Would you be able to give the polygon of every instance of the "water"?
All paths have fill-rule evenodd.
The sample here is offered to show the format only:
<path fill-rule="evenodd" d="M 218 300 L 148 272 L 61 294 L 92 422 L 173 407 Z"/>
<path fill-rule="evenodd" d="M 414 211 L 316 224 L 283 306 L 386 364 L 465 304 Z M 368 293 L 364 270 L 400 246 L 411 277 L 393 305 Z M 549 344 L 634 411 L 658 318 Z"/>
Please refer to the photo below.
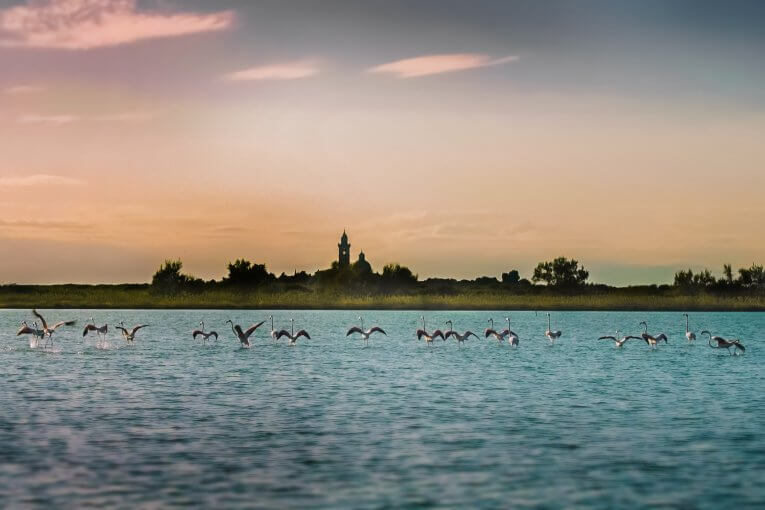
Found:
<path fill-rule="evenodd" d="M 460 350 L 455 343 L 436 342 L 432 348 L 413 340 L 418 312 L 364 312 L 367 326 L 380 323 L 390 336 L 372 338 L 369 347 L 343 336 L 358 312 L 274 312 L 278 327 L 288 326 L 291 316 L 314 337 L 293 347 L 267 338 L 268 324 L 256 333 L 253 349 L 241 349 L 224 322 L 229 317 L 245 325 L 265 318 L 270 312 L 98 311 L 48 311 L 47 319 L 78 318 L 78 325 L 59 332 L 54 350 L 33 349 L 13 335 L 27 311 L 0 311 L 0 506 L 155 508 L 173 506 L 292 508 L 308 507 L 339 508 L 465 507 L 502 508 L 762 508 L 765 503 L 765 390 L 761 333 L 765 327 L 765 313 L 699 313 L 691 316 L 693 330 L 741 338 L 748 351 L 741 357 L 708 348 L 702 338 L 690 347 L 684 337 L 684 320 L 680 313 L 555 313 L 553 327 L 564 335 L 552 348 L 543 337 L 545 314 L 512 313 L 513 328 L 521 337 L 520 349 L 473 338 Z M 109 335 L 110 348 L 101 350 L 81 339 L 83 321 L 92 315 L 99 322 L 151 323 L 130 347 L 114 333 Z M 595 337 L 616 330 L 639 334 L 638 321 L 646 319 L 652 332 L 667 331 L 671 343 L 654 350 L 636 341 L 619 350 Z M 500 322 L 505 314 L 494 312 L 427 312 L 431 329 L 452 317 L 456 328 L 482 332 L 489 316 Z M 222 334 L 220 342 L 205 346 L 190 339 L 190 332 L 202 318 Z"/>

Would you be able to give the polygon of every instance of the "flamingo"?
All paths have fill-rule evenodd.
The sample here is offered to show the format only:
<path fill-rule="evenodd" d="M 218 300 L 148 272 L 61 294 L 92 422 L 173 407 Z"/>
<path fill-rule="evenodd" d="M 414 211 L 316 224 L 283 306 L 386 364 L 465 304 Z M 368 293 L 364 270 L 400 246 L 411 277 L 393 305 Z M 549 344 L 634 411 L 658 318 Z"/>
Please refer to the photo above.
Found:
<path fill-rule="evenodd" d="M 199 336 L 203 336 L 203 343 L 205 343 L 210 337 L 214 337 L 217 342 L 218 338 L 218 333 L 215 331 L 205 332 L 205 326 L 204 321 L 200 321 L 199 325 L 201 329 L 195 330 L 192 332 L 192 336 L 195 340 Z"/>
<path fill-rule="evenodd" d="M 361 323 L 361 327 L 355 326 L 350 328 L 347 332 L 346 336 L 350 336 L 352 334 L 357 333 L 361 334 L 361 338 L 365 341 L 365 345 L 368 345 L 368 339 L 373 333 L 378 332 L 382 334 L 387 336 L 387 334 L 384 330 L 377 326 L 373 327 L 368 330 L 364 330 L 363 318 L 359 315 L 358 319 Z"/>
<path fill-rule="evenodd" d="M 33 322 L 31 328 L 26 321 L 22 321 L 21 327 L 18 331 L 16 336 L 25 335 L 31 335 L 35 338 L 30 343 L 30 347 L 33 347 L 39 345 L 39 340 L 43 339 L 45 335 L 43 330 L 38 329 L 37 322 Z"/>
<path fill-rule="evenodd" d="M 545 336 L 550 340 L 551 345 L 555 343 L 555 340 L 559 338 L 562 334 L 562 332 L 558 330 L 555 331 L 551 330 L 551 315 L 548 311 L 547 315 L 548 321 L 548 327 L 545 332 Z"/>
<path fill-rule="evenodd" d="M 53 343 L 52 336 L 59 327 L 66 326 L 70 326 L 75 324 L 77 322 L 74 320 L 62 321 L 55 324 L 51 327 L 49 327 L 44 317 L 35 310 L 33 310 L 33 314 L 39 319 L 42 325 L 42 330 L 44 335 L 47 334 L 52 346 Z M 47 341 L 46 344 L 47 347 Z"/>
<path fill-rule="evenodd" d="M 505 331 L 497 332 L 494 328 L 494 322 L 492 317 L 487 322 L 491 324 L 491 327 L 485 330 L 485 339 L 492 335 L 498 342 L 498 343 L 502 342 L 507 335 L 509 330 Z"/>
<path fill-rule="evenodd" d="M 667 336 L 663 333 L 655 336 L 648 334 L 647 329 L 647 324 L 644 320 L 639 324 L 644 326 L 644 333 L 641 334 L 641 338 L 651 347 L 657 347 L 659 342 L 663 340 L 666 344 L 668 341 Z"/>
<path fill-rule="evenodd" d="M 141 329 L 149 326 L 148 324 L 136 325 L 130 330 L 126 329 L 123 321 L 119 321 L 120 326 L 115 327 L 121 331 L 123 336 L 128 343 L 133 342 L 135 338 L 136 333 Z"/>
<path fill-rule="evenodd" d="M 231 325 L 232 330 L 241 343 L 243 347 L 249 348 L 250 346 L 249 338 L 265 321 L 260 322 L 251 326 L 250 328 L 245 331 L 242 330 L 241 326 L 232 324 L 234 323 L 230 319 L 225 322 Z"/>
<path fill-rule="evenodd" d="M 449 331 L 446 333 L 444 338 L 447 339 L 454 336 L 457 341 L 459 346 L 472 335 L 473 336 L 478 339 L 479 337 L 471 331 L 465 331 L 465 333 L 461 334 L 453 330 L 453 323 L 451 320 L 447 320 L 445 324 L 449 324 Z"/>
<path fill-rule="evenodd" d="M 682 314 L 685 316 L 686 320 L 686 330 L 685 335 L 688 341 L 692 342 L 696 340 L 696 334 L 693 332 L 689 330 L 689 317 L 687 313 Z"/>
<path fill-rule="evenodd" d="M 705 330 L 701 332 L 701 335 L 707 334 L 709 336 L 708 345 L 713 348 L 726 348 L 731 355 L 739 350 L 742 352 L 745 352 L 745 348 L 738 339 L 728 340 L 719 336 L 713 336 L 709 331 Z M 734 347 L 734 351 L 732 354 L 730 350 L 731 347 Z M 711 343 L 715 341 L 715 344 Z"/>
<path fill-rule="evenodd" d="M 598 338 L 598 340 L 611 340 L 615 342 L 615 347 L 620 348 L 625 344 L 627 340 L 632 339 L 642 340 L 642 337 L 634 336 L 625 336 L 619 339 L 619 332 L 617 329 L 614 336 L 603 336 Z"/>
<path fill-rule="evenodd" d="M 310 335 L 304 330 L 300 330 L 296 335 L 294 332 L 294 319 L 290 319 L 291 325 L 291 333 L 285 330 L 281 330 L 276 334 L 276 338 L 279 339 L 284 336 L 285 336 L 290 340 L 289 345 L 295 345 L 298 339 L 302 336 L 306 337 L 307 339 L 311 339 Z"/>
<path fill-rule="evenodd" d="M 426 325 L 424 316 L 420 317 L 423 325 L 421 329 L 418 329 L 416 333 L 418 340 L 424 338 L 428 346 L 430 346 L 434 340 L 434 339 L 439 337 L 443 340 L 446 340 L 442 331 L 438 329 L 429 334 L 426 329 Z"/>
<path fill-rule="evenodd" d="M 89 322 L 84 328 L 82 336 L 85 337 L 92 331 L 96 332 L 98 339 L 97 345 L 103 345 L 103 340 L 105 340 L 106 335 L 108 332 L 108 325 L 106 324 L 100 327 L 96 327 L 93 317 L 90 317 Z"/>
<path fill-rule="evenodd" d="M 277 340 L 277 332 L 274 328 L 274 323 L 273 316 L 269 315 L 268 319 L 270 320 L 271 326 L 270 335 L 273 340 Z"/>

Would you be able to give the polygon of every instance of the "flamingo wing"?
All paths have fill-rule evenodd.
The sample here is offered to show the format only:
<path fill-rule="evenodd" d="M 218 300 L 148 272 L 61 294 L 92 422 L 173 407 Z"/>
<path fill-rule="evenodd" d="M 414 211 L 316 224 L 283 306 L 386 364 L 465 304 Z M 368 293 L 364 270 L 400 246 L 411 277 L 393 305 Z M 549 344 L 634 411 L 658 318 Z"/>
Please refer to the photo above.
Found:
<path fill-rule="evenodd" d="M 459 338 L 459 336 L 457 332 L 453 330 L 449 330 L 445 335 L 445 339 L 447 339 L 451 337 L 452 336 Z"/>
<path fill-rule="evenodd" d="M 209 339 L 209 337 L 214 336 L 217 341 L 218 339 L 218 333 L 216 331 L 212 331 L 207 335 Z"/>
<path fill-rule="evenodd" d="M 436 330 L 432 333 L 431 337 L 434 339 L 438 337 L 439 337 L 443 340 L 445 340 L 444 335 L 444 333 L 440 330 Z"/>
<path fill-rule="evenodd" d="M 666 334 L 662 333 L 655 337 L 655 338 L 657 342 L 664 340 L 666 344 L 668 342 Z"/>
<path fill-rule="evenodd" d="M 36 334 L 35 330 L 28 326 L 23 326 L 18 331 L 16 336 L 18 336 L 26 334 Z"/>
<path fill-rule="evenodd" d="M 355 333 L 363 334 L 363 332 L 361 328 L 357 326 L 353 326 L 355 327 L 351 327 L 347 332 L 346 336 L 349 336 Z"/>
<path fill-rule="evenodd" d="M 245 337 L 249 338 L 254 331 L 256 330 L 266 322 L 262 321 L 258 323 L 253 325 L 248 329 L 244 332 Z"/>
<path fill-rule="evenodd" d="M 134 327 L 131 331 L 131 335 L 135 335 L 135 333 L 141 329 L 150 326 L 147 324 L 141 324 L 143 325 L 138 325 Z"/>
<path fill-rule="evenodd" d="M 44 319 L 42 315 L 40 315 L 34 308 L 33 312 L 33 316 L 34 315 L 41 321 L 43 328 L 43 330 L 47 330 L 48 328 L 46 320 Z"/>
<path fill-rule="evenodd" d="M 312 339 L 311 338 L 307 331 L 303 330 L 300 330 L 295 336 L 294 338 L 295 340 L 301 337 L 302 336 L 308 339 Z"/>
<path fill-rule="evenodd" d="M 62 321 L 55 324 L 52 328 L 54 330 L 58 329 L 59 327 L 66 326 L 71 326 L 75 324 L 77 322 L 74 320 L 70 320 L 66 321 Z"/>
<path fill-rule="evenodd" d="M 275 333 L 276 340 L 277 339 L 279 339 L 283 337 L 284 336 L 291 337 L 291 333 L 283 329 Z"/>
<path fill-rule="evenodd" d="M 370 335 L 371 334 L 377 332 L 378 332 L 386 336 L 387 336 L 387 333 L 381 328 L 377 326 L 373 327 L 369 330 Z"/>
<path fill-rule="evenodd" d="M 603 337 L 599 337 L 598 340 L 604 340 L 604 339 L 608 340 L 617 341 L 617 338 L 613 336 L 601 336 Z"/>
<path fill-rule="evenodd" d="M 130 334 L 126 328 L 120 326 L 116 326 L 116 329 L 118 329 L 122 331 L 123 335 L 127 336 L 131 335 Z"/>
<path fill-rule="evenodd" d="M 423 336 L 429 336 L 427 332 L 423 329 L 418 329 L 416 333 L 418 340 L 422 339 Z"/>
<path fill-rule="evenodd" d="M 493 329 L 490 328 L 485 330 L 485 338 L 487 338 L 492 335 L 497 335 L 497 332 Z"/>
<path fill-rule="evenodd" d="M 195 340 L 197 337 L 197 336 L 202 335 L 204 336 L 206 334 L 199 330 L 195 330 L 192 332 L 192 336 Z"/>
<path fill-rule="evenodd" d="M 479 337 L 474 333 L 470 331 L 466 331 L 464 334 L 464 338 L 466 339 L 472 335 L 473 336 L 477 339 L 479 339 Z"/>

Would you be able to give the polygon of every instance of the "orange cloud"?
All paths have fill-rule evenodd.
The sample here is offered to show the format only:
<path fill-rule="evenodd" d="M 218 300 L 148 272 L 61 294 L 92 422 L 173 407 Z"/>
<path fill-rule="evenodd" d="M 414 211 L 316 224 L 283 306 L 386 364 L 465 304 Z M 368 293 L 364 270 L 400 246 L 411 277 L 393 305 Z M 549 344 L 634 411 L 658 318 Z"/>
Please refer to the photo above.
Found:
<path fill-rule="evenodd" d="M 59 126 L 76 122 L 81 119 L 78 116 L 65 114 L 63 115 L 46 115 L 28 114 L 22 116 L 18 119 L 19 123 L 26 124 L 38 124 L 55 126 Z"/>
<path fill-rule="evenodd" d="M 371 68 L 367 72 L 392 74 L 402 78 L 409 78 L 460 71 L 497 65 L 517 61 L 519 57 L 515 56 L 509 56 L 493 60 L 489 55 L 463 53 L 465 54 L 452 54 L 430 55 L 400 60 L 384 64 Z"/>
<path fill-rule="evenodd" d="M 34 174 L 34 175 L 15 177 L 0 177 L 0 189 L 13 188 L 33 187 L 40 186 L 71 186 L 84 184 L 80 180 L 68 177 L 45 174 Z"/>
<path fill-rule="evenodd" d="M 157 12 L 138 12 L 136 0 L 49 0 L 37 1 L 27 0 L 27 4 L 0 10 L 0 46 L 11 47 L 80 50 L 121 45 L 143 40 L 179 36 L 227 29 L 233 21 L 233 12 L 225 11 L 210 14 L 192 13 L 172 14 Z"/>
<path fill-rule="evenodd" d="M 237 82 L 244 81 L 277 80 L 291 80 L 309 77 L 318 74 L 320 70 L 316 62 L 312 61 L 304 60 L 256 67 L 226 74 L 223 78 L 227 81 Z"/>

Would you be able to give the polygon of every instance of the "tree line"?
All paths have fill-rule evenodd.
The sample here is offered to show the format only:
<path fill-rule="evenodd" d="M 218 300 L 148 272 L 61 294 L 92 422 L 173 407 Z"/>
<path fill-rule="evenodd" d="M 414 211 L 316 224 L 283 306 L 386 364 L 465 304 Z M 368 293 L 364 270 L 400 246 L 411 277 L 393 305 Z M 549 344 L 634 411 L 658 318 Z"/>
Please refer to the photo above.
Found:
<path fill-rule="evenodd" d="M 454 294 L 477 291 L 507 291 L 517 293 L 541 293 L 548 292 L 563 293 L 602 292 L 616 289 L 606 285 L 589 283 L 589 272 L 579 261 L 561 256 L 549 261 L 540 262 L 535 268 L 530 279 L 522 278 L 520 272 L 514 269 L 502 273 L 500 278 L 484 276 L 473 279 L 431 278 L 422 280 L 407 267 L 397 263 L 386 264 L 380 273 L 369 270 L 369 266 L 354 264 L 342 268 L 335 261 L 330 268 L 310 274 L 305 271 L 276 275 L 268 271 L 266 264 L 254 263 L 244 258 L 228 263 L 226 275 L 220 280 L 203 280 L 184 273 L 182 260 L 166 260 L 152 277 L 151 287 L 156 293 L 169 294 L 218 288 L 226 288 L 238 291 L 297 291 L 332 290 L 369 293 L 423 293 Z M 659 291 L 684 293 L 701 291 L 714 292 L 741 292 L 765 290 L 765 274 L 761 265 L 754 264 L 748 268 L 741 268 L 735 273 L 730 265 L 724 265 L 722 278 L 715 278 L 708 269 L 695 273 L 691 269 L 678 271 L 675 276 L 673 285 L 649 285 L 628 287 L 620 290 L 630 292 Z"/>

